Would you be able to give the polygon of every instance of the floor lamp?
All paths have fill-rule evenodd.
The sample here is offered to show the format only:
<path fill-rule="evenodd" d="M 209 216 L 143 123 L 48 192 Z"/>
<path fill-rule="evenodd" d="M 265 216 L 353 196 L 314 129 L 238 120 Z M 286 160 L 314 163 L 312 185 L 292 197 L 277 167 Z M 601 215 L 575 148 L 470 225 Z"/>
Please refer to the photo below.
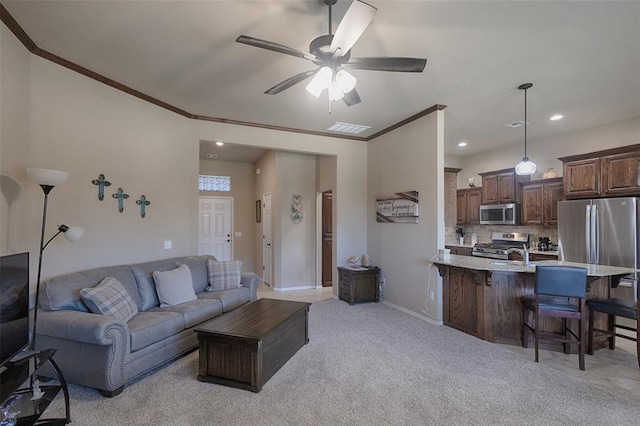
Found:
<path fill-rule="evenodd" d="M 68 176 L 68 173 L 56 170 L 36 168 L 27 168 L 27 173 L 31 180 L 39 184 L 44 193 L 44 203 L 43 212 L 38 266 L 36 288 L 36 293 L 32 334 L 31 349 L 35 350 L 37 323 L 38 305 L 40 286 L 43 253 L 45 249 L 52 240 L 62 233 L 68 241 L 73 243 L 81 237 L 84 231 L 82 228 L 72 227 L 61 225 L 58 228 L 58 232 L 45 243 L 44 241 L 46 222 L 48 196 L 53 188 L 65 182 Z"/>

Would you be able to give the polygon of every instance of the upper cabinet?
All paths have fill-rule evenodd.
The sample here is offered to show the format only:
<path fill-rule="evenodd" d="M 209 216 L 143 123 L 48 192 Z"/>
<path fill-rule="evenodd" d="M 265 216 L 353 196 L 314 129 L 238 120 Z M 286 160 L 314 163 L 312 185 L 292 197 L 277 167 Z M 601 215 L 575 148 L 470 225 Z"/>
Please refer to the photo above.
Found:
<path fill-rule="evenodd" d="M 498 204 L 519 203 L 521 199 L 520 183 L 530 180 L 530 176 L 520 176 L 515 173 L 515 169 L 511 168 L 497 171 L 481 173 L 482 181 L 482 204 Z"/>
<path fill-rule="evenodd" d="M 521 221 L 523 225 L 556 225 L 558 220 L 557 209 L 557 203 L 563 199 L 563 178 L 553 178 L 522 183 L 522 198 Z"/>
<path fill-rule="evenodd" d="M 639 170 L 640 166 L 640 144 L 628 146 L 584 154 L 559 158 L 563 162 L 564 194 L 567 199 L 620 196 L 631 196 L 640 195 Z"/>
<path fill-rule="evenodd" d="M 457 190 L 457 216 L 456 224 L 460 225 L 465 224 L 480 224 L 480 206 L 482 203 L 482 188 L 466 188 Z"/>

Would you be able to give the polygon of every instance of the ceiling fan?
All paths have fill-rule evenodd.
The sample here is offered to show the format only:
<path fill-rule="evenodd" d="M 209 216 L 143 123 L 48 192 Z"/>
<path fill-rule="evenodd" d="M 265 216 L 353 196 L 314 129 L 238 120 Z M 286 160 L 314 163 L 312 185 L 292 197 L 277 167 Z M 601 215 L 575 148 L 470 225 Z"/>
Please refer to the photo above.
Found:
<path fill-rule="evenodd" d="M 263 93 L 275 95 L 313 76 L 314 77 L 305 89 L 318 98 L 323 90 L 327 88 L 330 101 L 342 99 L 348 107 L 362 102 L 355 88 L 356 79 L 342 68 L 347 67 L 366 70 L 400 72 L 422 72 L 426 65 L 427 59 L 402 57 L 370 57 L 350 58 L 351 49 L 366 29 L 378 9 L 360 0 L 354 0 L 339 25 L 334 35 L 331 28 L 332 14 L 332 7 L 338 0 L 320 0 L 329 7 L 329 34 L 320 36 L 311 41 L 308 53 L 276 43 L 244 35 L 237 37 L 236 42 L 309 60 L 316 64 L 318 68 L 297 74 L 277 84 Z"/>

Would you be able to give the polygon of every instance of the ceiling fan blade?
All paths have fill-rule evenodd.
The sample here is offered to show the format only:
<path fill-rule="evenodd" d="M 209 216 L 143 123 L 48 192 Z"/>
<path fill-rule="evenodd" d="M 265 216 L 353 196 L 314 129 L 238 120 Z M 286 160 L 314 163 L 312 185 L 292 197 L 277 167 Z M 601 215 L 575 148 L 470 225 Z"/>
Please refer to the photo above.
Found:
<path fill-rule="evenodd" d="M 266 94 L 275 95 L 301 82 L 316 73 L 319 70 L 312 70 L 303 72 L 291 77 L 276 85 L 264 92 Z"/>
<path fill-rule="evenodd" d="M 336 52 L 337 49 L 341 49 L 337 56 L 345 55 L 353 46 L 368 26 L 377 10 L 377 8 L 358 0 L 354 0 L 339 25 L 333 38 L 330 48 L 331 52 Z"/>
<path fill-rule="evenodd" d="M 355 88 L 349 92 L 345 93 L 343 99 L 345 103 L 347 106 L 351 106 L 357 104 L 361 102 L 361 100 Z"/>
<path fill-rule="evenodd" d="M 379 71 L 404 72 L 422 72 L 426 65 L 427 59 L 418 58 L 396 57 L 365 57 L 361 58 L 352 58 L 346 65 L 352 68 L 359 69 Z"/>
<path fill-rule="evenodd" d="M 316 59 L 315 55 L 292 48 L 276 43 L 244 35 L 240 35 L 236 40 L 236 42 L 252 46 L 285 54 L 301 58 L 312 60 Z"/>

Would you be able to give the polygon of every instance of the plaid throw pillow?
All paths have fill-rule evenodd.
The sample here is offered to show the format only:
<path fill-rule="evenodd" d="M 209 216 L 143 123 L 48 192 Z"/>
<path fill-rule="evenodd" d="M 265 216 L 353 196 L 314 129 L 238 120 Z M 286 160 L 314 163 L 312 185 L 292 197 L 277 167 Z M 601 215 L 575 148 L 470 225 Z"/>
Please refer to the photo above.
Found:
<path fill-rule="evenodd" d="M 136 315 L 138 312 L 137 306 L 122 284 L 116 279 L 112 277 L 106 277 L 96 286 L 92 288 L 85 288 L 80 291 L 82 299 L 92 313 L 112 316 L 126 322 Z"/>
<path fill-rule="evenodd" d="M 215 261 L 210 258 L 207 262 L 208 278 L 209 287 L 207 287 L 207 291 L 221 290 L 226 289 L 236 288 L 240 287 L 242 261 Z"/>

